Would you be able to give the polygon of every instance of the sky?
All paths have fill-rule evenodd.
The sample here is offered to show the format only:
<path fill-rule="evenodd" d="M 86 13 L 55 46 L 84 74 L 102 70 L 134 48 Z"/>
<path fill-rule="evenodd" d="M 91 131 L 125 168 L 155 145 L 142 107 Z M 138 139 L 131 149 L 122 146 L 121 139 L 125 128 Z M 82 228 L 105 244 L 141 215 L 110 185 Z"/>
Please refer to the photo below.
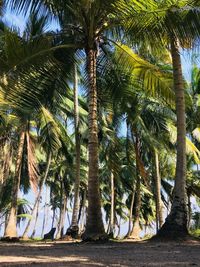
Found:
<path fill-rule="evenodd" d="M 27 18 L 28 18 L 29 14 L 29 12 L 27 13 L 25 17 L 21 14 L 16 14 L 10 11 L 11 10 L 6 10 L 4 14 L 3 19 L 8 25 L 8 26 L 12 27 L 13 26 L 18 28 L 21 33 L 25 27 Z M 54 30 L 58 29 L 58 25 L 55 21 L 51 21 L 53 22 L 49 23 L 49 29 Z"/>

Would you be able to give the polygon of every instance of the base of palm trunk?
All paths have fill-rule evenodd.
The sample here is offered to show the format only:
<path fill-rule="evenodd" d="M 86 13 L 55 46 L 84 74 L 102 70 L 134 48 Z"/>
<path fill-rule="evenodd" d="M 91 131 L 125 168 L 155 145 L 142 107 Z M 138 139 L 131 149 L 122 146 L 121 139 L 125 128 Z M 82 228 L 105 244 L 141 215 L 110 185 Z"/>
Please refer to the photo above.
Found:
<path fill-rule="evenodd" d="M 24 241 L 28 241 L 32 239 L 27 236 L 23 236 L 19 238 Z"/>
<path fill-rule="evenodd" d="M 176 211 L 173 215 L 173 213 L 168 216 L 165 222 L 161 228 L 158 232 L 152 239 L 161 240 L 161 241 L 164 240 L 186 240 L 190 237 L 187 226 L 187 214 L 185 214 L 185 222 L 184 219 L 182 224 L 178 223 L 177 222 L 177 215 Z"/>
<path fill-rule="evenodd" d="M 134 241 L 140 241 L 142 239 L 140 237 L 130 236 L 132 235 L 128 236 L 124 239 L 128 239 Z"/>
<path fill-rule="evenodd" d="M 108 241 L 109 239 L 109 237 L 105 232 L 101 233 L 94 233 L 87 231 L 86 231 L 82 234 L 81 239 L 84 241 Z"/>
<path fill-rule="evenodd" d="M 69 227 L 66 232 L 65 237 L 67 236 L 72 238 L 73 239 L 80 239 L 79 229 L 78 225 L 73 225 Z"/>
<path fill-rule="evenodd" d="M 7 242 L 18 242 L 21 240 L 17 237 L 13 237 L 7 236 L 6 237 L 2 237 L 0 240 L 0 241 Z"/>
<path fill-rule="evenodd" d="M 141 230 L 139 222 L 139 219 L 135 221 L 132 228 L 131 233 L 129 233 L 129 236 L 128 234 L 127 239 L 129 239 L 136 240 L 136 241 L 140 240 L 140 234 Z"/>
<path fill-rule="evenodd" d="M 107 234 L 109 239 L 114 239 L 114 232 L 112 231 L 110 232 L 108 233 L 110 234 Z"/>

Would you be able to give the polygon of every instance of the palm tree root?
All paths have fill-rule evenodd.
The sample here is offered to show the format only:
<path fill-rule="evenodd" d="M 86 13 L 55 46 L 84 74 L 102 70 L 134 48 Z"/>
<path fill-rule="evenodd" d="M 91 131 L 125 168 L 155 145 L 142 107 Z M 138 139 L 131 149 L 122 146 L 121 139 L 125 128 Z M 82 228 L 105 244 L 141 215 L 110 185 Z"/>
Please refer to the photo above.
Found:
<path fill-rule="evenodd" d="M 107 242 L 109 240 L 109 236 L 105 233 L 94 233 L 85 231 L 82 235 L 81 237 L 84 242 Z"/>
<path fill-rule="evenodd" d="M 185 217 L 185 220 L 179 220 L 180 216 L 180 214 L 178 210 L 176 210 L 176 211 L 172 213 L 167 217 L 165 222 L 161 228 L 158 232 L 152 239 L 153 240 L 157 240 L 164 241 L 169 240 L 173 241 L 182 240 L 188 240 L 188 238 L 192 239 L 191 238 L 188 231 L 187 224 L 187 212 L 183 212 L 182 210 L 182 218 Z"/>
<path fill-rule="evenodd" d="M 7 242 L 19 242 L 20 240 L 20 238 L 19 237 L 15 237 L 5 236 L 7 237 L 2 237 L 0 241 Z"/>
<path fill-rule="evenodd" d="M 71 225 L 67 230 L 65 236 L 65 237 L 68 236 L 66 237 L 71 237 L 73 239 L 80 239 L 81 237 L 79 233 L 79 229 L 78 225 Z"/>

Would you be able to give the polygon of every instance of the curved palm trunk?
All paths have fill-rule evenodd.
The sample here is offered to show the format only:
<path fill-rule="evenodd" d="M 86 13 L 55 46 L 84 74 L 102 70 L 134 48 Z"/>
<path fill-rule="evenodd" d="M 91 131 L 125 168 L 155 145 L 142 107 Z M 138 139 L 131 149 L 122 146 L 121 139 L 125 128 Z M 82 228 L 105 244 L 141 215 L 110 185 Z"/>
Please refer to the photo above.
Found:
<path fill-rule="evenodd" d="M 171 52 L 173 63 L 173 67 L 174 85 L 176 101 L 177 127 L 177 151 L 176 172 L 175 183 L 173 195 L 173 199 L 171 211 L 166 220 L 163 226 L 158 233 L 158 237 L 166 237 L 174 239 L 177 238 L 183 238 L 188 235 L 188 231 L 187 227 L 188 223 L 188 211 L 187 207 L 186 184 L 186 134 L 185 111 L 185 100 L 184 91 L 183 78 L 181 64 L 181 58 L 180 58 L 178 42 L 175 38 L 171 37 Z"/>
<path fill-rule="evenodd" d="M 154 149 L 154 153 L 155 167 L 155 188 L 156 206 L 156 223 L 157 233 L 162 226 L 164 222 L 163 219 L 163 205 L 161 197 L 161 180 L 160 175 L 159 162 L 159 158 L 158 153 L 156 149 Z"/>
<path fill-rule="evenodd" d="M 35 218 L 36 218 L 37 208 L 38 210 L 41 194 L 43 189 L 43 185 L 44 185 L 48 175 L 51 161 L 51 151 L 48 156 L 47 164 L 44 177 L 41 183 L 38 194 L 35 201 L 34 206 L 32 210 L 31 217 L 28 221 L 28 222 L 22 237 L 24 239 L 28 238 L 28 234 L 32 220 Z"/>
<path fill-rule="evenodd" d="M 22 158 L 23 152 L 24 143 L 25 139 L 25 131 L 21 132 L 20 137 L 18 149 L 15 174 L 12 191 L 12 193 L 11 208 L 6 227 L 4 235 L 4 238 L 16 238 L 17 236 L 17 205 L 18 193 L 20 185 L 21 165 Z"/>
<path fill-rule="evenodd" d="M 75 135 L 76 155 L 76 166 L 75 168 L 76 172 L 74 188 L 74 202 L 73 207 L 72 220 L 69 233 L 72 233 L 72 236 L 77 237 L 78 237 L 79 228 L 78 223 L 79 203 L 79 197 L 80 177 L 80 143 L 79 124 L 79 115 L 78 96 L 78 85 L 77 68 L 75 63 L 74 66 L 74 117 L 75 131 Z"/>
<path fill-rule="evenodd" d="M 89 156 L 89 166 L 88 189 L 88 211 L 86 225 L 86 230 L 82 237 L 85 240 L 96 240 L 100 239 L 105 238 L 105 232 L 102 218 L 101 205 L 99 184 L 98 169 L 98 134 L 97 111 L 97 97 L 96 74 L 96 65 L 97 51 L 93 49 L 86 50 L 87 56 L 87 66 L 89 82 L 89 119 L 88 117 L 89 123 L 89 140 L 88 144 Z"/>

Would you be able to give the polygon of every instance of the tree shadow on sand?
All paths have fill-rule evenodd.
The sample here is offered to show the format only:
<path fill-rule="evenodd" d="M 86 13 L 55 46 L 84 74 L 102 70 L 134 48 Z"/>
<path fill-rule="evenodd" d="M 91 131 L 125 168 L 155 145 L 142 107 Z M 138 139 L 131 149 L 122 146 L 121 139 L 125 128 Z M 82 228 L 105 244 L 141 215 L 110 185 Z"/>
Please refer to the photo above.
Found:
<path fill-rule="evenodd" d="M 58 242 L 40 243 L 42 242 L 34 243 L 17 243 L 13 244 L 9 243 L 0 243 L 0 266 L 22 266 L 26 265 L 33 266 L 94 266 L 160 266 L 199 266 L 200 258 L 200 242 L 174 242 L 164 243 L 144 241 L 140 242 L 120 242 L 94 243 L 76 243 Z"/>

